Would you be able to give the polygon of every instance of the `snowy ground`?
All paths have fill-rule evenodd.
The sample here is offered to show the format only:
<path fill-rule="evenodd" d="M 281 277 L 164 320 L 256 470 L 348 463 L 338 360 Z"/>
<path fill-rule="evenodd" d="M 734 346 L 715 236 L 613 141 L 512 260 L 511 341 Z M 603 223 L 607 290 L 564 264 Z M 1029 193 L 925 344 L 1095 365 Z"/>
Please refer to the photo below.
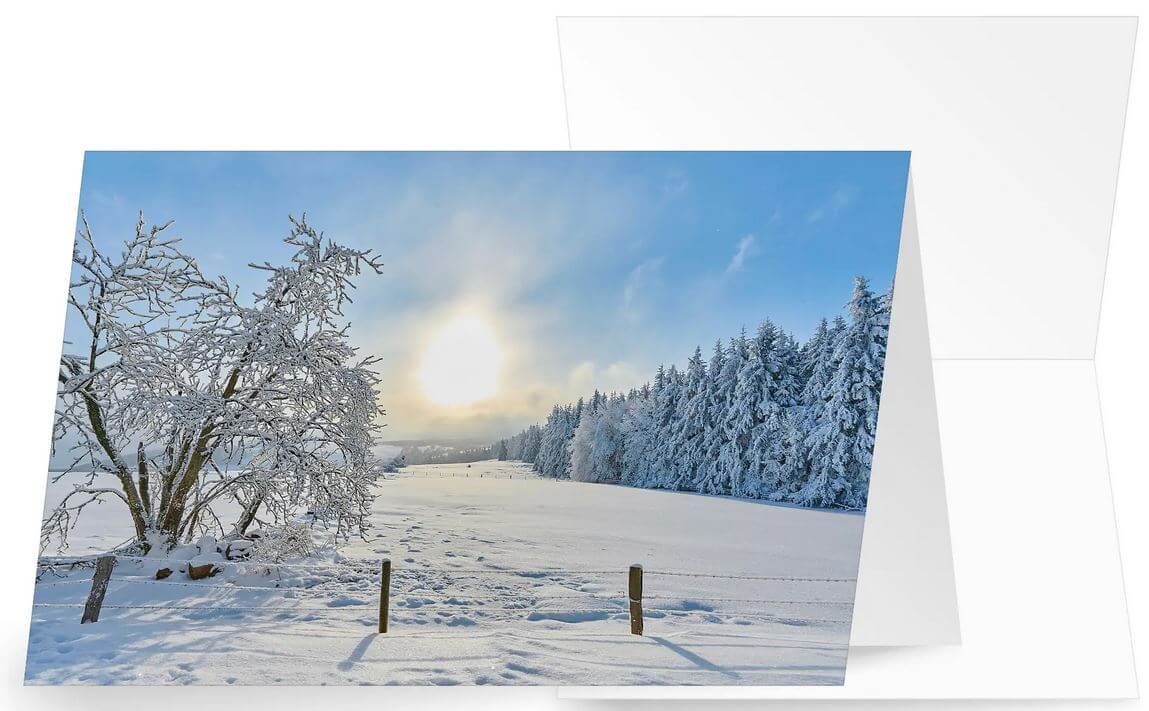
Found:
<path fill-rule="evenodd" d="M 119 562 L 98 624 L 78 624 L 91 570 L 42 575 L 36 589 L 26 677 L 29 683 L 251 684 L 839 684 L 843 679 L 862 524 L 861 515 L 790 508 L 715 497 L 539 479 L 517 463 L 485 462 L 474 464 L 412 466 L 380 483 L 371 540 L 341 545 L 339 557 L 298 567 L 234 565 L 215 578 L 193 583 L 178 572 L 164 582 L 152 579 L 157 563 Z M 630 636 L 626 605 L 626 573 L 632 561 L 644 565 L 645 636 Z M 131 533 L 110 526 L 110 510 L 76 534 L 71 553 L 108 549 Z M 386 635 L 376 634 L 380 558 L 393 559 L 391 629 Z"/>

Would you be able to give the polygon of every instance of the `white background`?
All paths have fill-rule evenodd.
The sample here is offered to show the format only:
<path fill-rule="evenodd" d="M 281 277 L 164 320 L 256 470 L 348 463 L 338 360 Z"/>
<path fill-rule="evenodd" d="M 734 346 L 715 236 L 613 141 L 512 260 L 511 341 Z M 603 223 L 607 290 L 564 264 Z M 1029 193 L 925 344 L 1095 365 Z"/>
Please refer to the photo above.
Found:
<path fill-rule="evenodd" d="M 0 215 L 6 228 L 0 265 L 5 345 L 0 351 L 4 406 L 0 409 L 5 489 L 1 646 L 8 685 L 3 700 L 16 707 L 113 706 L 124 704 L 192 708 L 229 703 L 300 705 L 302 692 L 294 689 L 69 690 L 20 688 L 31 596 L 30 584 L 52 413 L 51 396 L 64 314 L 63 300 L 83 149 L 329 149 L 452 148 L 554 149 L 568 146 L 554 17 L 573 14 L 859 14 L 858 3 L 618 2 L 613 3 L 537 1 L 476 7 L 463 3 L 429 3 L 402 11 L 348 3 L 200 3 L 177 8 L 134 3 L 97 6 L 65 3 L 5 9 L 0 20 L 0 142 Z M 1134 72 L 1096 359 L 1135 644 L 1143 660 L 1149 632 L 1149 570 L 1144 433 L 1149 387 L 1145 381 L 1146 276 L 1149 272 L 1149 71 L 1142 38 Z M 308 702 L 341 707 L 418 702 L 443 708 L 534 708 L 557 705 L 549 689 L 326 689 L 307 692 Z M 881 14 L 1139 14 L 1137 3 L 919 3 L 869 2 L 864 10 Z M 939 398 L 946 377 L 939 371 Z"/>

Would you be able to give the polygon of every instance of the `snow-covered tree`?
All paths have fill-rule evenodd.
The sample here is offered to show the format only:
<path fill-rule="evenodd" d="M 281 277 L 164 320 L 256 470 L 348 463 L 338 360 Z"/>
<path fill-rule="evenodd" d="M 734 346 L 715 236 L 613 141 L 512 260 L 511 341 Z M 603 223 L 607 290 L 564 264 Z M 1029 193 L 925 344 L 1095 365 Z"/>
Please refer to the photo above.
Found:
<path fill-rule="evenodd" d="M 532 464 L 536 462 L 541 444 L 541 428 L 537 425 L 531 425 L 523 434 L 523 441 L 521 453 L 521 460 Z"/>
<path fill-rule="evenodd" d="M 627 400 L 621 425 L 623 444 L 621 483 L 637 486 L 650 486 L 656 454 L 658 428 L 655 409 L 656 403 L 654 393 L 650 387 L 645 385 L 642 389 L 635 391 Z"/>
<path fill-rule="evenodd" d="M 586 482 L 593 482 L 597 481 L 592 455 L 597 427 L 597 423 L 600 419 L 596 414 L 588 414 L 581 419 L 579 426 L 575 430 L 569 445 L 571 466 L 570 471 L 570 478 L 575 481 Z"/>
<path fill-rule="evenodd" d="M 674 439 L 677 427 L 677 411 L 682 392 L 682 377 L 674 364 L 664 370 L 661 365 L 656 376 L 656 387 L 654 397 L 654 415 L 655 419 L 653 433 L 654 444 L 647 486 L 658 488 L 670 487 L 676 469 Z"/>
<path fill-rule="evenodd" d="M 726 346 L 717 342 L 708 365 L 697 348 L 683 371 L 659 366 L 651 386 L 631 390 L 626 396 L 596 392 L 572 405 L 556 405 L 543 427 L 533 426 L 511 439 L 507 456 L 533 462 L 537 470 L 549 476 L 569 476 L 580 481 L 606 481 L 651 488 L 667 488 L 793 502 L 812 507 L 865 507 L 893 291 L 875 296 L 860 277 L 849 305 L 850 323 L 838 315 L 831 324 L 822 318 L 810 339 L 802 345 L 767 318 L 749 340 L 744 331 Z"/>
<path fill-rule="evenodd" d="M 757 403 L 750 389 L 741 385 L 740 375 L 750 356 L 744 328 L 737 338 L 732 339 L 720 372 L 715 382 L 715 389 L 722 395 L 723 401 L 715 400 L 715 408 L 711 415 L 715 428 L 720 430 L 721 435 L 716 437 L 717 449 L 708 449 L 708 476 L 700 487 L 700 492 L 720 494 L 736 494 L 740 489 L 739 482 L 743 476 L 745 451 L 749 445 L 750 437 L 756 419 Z"/>
<path fill-rule="evenodd" d="M 834 371 L 812 413 L 812 426 L 806 438 L 809 462 L 808 478 L 790 499 L 803 505 L 863 508 L 866 504 L 888 336 L 890 299 L 874 295 L 864 277 L 856 277 L 853 296 L 848 307 L 852 321 L 838 334 L 832 358 Z"/>
<path fill-rule="evenodd" d="M 571 479 L 584 482 L 619 482 L 622 476 L 623 436 L 622 424 L 625 402 L 623 398 L 615 396 L 610 397 L 602 396 L 596 391 L 596 397 L 592 398 L 591 411 L 584 413 L 573 435 L 571 442 Z"/>
<path fill-rule="evenodd" d="M 570 453 L 568 445 L 578 424 L 582 403 L 581 398 L 576 406 L 555 406 L 542 429 L 540 437 L 540 447 L 534 468 L 544 475 L 556 478 L 564 478 L 570 475 Z"/>
<path fill-rule="evenodd" d="M 763 497 L 773 501 L 788 501 L 793 499 L 795 493 L 802 484 L 807 472 L 805 419 L 800 407 L 794 407 L 781 412 L 776 430 L 776 440 L 770 445 L 771 465 L 766 475 L 768 482 L 762 493 Z"/>
<path fill-rule="evenodd" d="M 85 219 L 76 242 L 68 304 L 81 325 L 82 340 L 67 345 L 60 366 L 54 452 L 67 453 L 71 462 L 57 478 L 78 472 L 81 481 L 45 518 L 41 532 L 45 543 L 54 536 L 63 544 L 68 531 L 89 505 L 109 498 L 122 503 L 140 549 L 172 545 L 200 533 L 241 534 L 254 520 L 281 524 L 304 508 L 345 534 L 365 527 L 375 478 L 374 441 L 380 425 L 375 358 L 360 358 L 350 343 L 343 313 L 355 275 L 381 269 L 374 255 L 331 242 L 301 219 L 293 220 L 285 243 L 295 251 L 285 265 L 251 265 L 266 274 L 266 286 L 250 303 L 240 299 L 239 290 L 224 278 L 208 278 L 168 232 L 171 223 L 148 228 L 142 216 L 118 256 L 100 251 Z M 225 510 L 240 512 L 231 519 L 221 519 Z M 115 485 L 106 485 L 101 475 L 111 475 Z"/>
<path fill-rule="evenodd" d="M 505 440 L 507 448 L 506 455 L 506 460 L 522 460 L 522 449 L 525 432 L 521 432 Z"/>
<path fill-rule="evenodd" d="M 758 329 L 753 345 L 757 369 L 754 374 L 756 384 L 759 389 L 757 421 L 752 433 L 747 458 L 756 485 L 756 489 L 747 489 L 745 494 L 763 498 L 774 498 L 773 494 L 785 487 L 788 481 L 799 474 L 800 462 L 789 460 L 782 450 L 784 424 L 799 397 L 797 375 L 797 356 L 791 338 L 779 331 L 769 320 Z"/>
<path fill-rule="evenodd" d="M 732 339 L 729 348 L 724 348 L 720 342 L 716 343 L 709 367 L 707 430 L 705 440 L 703 464 L 699 468 L 697 489 L 703 493 L 730 494 L 730 478 L 724 455 L 731 447 L 731 433 L 726 419 L 731 408 L 737 381 L 737 374 L 745 357 L 745 338 L 740 339 Z"/>
<path fill-rule="evenodd" d="M 823 359 L 825 352 L 830 349 L 833 338 L 826 318 L 821 318 L 812 336 L 800 348 L 798 352 L 799 364 L 799 375 L 804 391 L 806 386 L 813 377 Z"/>
<path fill-rule="evenodd" d="M 708 429 L 709 409 L 708 379 L 706 368 L 700 348 L 696 348 L 688 363 L 682 392 L 671 433 L 670 443 L 674 466 L 672 487 L 676 489 L 696 490 L 698 470 L 704 463 L 706 434 Z"/>

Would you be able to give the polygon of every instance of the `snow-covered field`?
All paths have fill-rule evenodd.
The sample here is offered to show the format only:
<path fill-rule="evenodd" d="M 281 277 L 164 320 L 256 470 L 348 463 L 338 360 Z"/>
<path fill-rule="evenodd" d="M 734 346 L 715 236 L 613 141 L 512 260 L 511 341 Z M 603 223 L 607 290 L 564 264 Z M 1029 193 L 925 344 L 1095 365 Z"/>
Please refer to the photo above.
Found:
<path fill-rule="evenodd" d="M 29 683 L 242 684 L 838 684 L 843 680 L 862 525 L 861 515 L 792 508 L 717 497 L 540 479 L 517 462 L 412 466 L 380 483 L 369 540 L 342 544 L 338 555 L 296 567 L 230 563 L 223 574 L 197 583 L 178 573 L 163 581 L 153 580 L 158 564 L 122 561 L 116 567 L 98 624 L 79 625 L 80 605 L 87 594 L 91 568 L 42 576 L 36 587 L 26 678 Z M 108 504 L 73 537 L 71 553 L 105 550 L 131 535 Z M 633 562 L 644 565 L 645 635 L 629 635 L 626 594 L 627 567 Z M 393 560 L 390 632 L 376 634 L 380 558 Z M 58 485 L 49 488 L 49 502 L 63 489 Z"/>

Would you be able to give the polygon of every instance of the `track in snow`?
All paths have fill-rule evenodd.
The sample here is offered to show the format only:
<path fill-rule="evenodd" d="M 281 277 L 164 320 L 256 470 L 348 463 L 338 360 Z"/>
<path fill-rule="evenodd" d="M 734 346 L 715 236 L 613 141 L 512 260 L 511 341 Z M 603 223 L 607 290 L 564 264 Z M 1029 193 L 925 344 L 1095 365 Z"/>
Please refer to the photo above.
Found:
<path fill-rule="evenodd" d="M 539 479 L 518 463 L 487 462 L 411 467 L 381 483 L 370 537 L 341 546 L 343 561 L 276 569 L 273 576 L 243 565 L 205 583 L 151 580 L 152 568 L 127 562 L 117 566 L 99 624 L 79 626 L 77 607 L 87 590 L 85 569 L 61 578 L 45 574 L 37 588 L 27 677 L 31 683 L 414 684 L 837 684 L 843 680 L 862 519 L 859 515 L 788 508 L 715 497 Z M 627 565 L 644 564 L 645 636 L 629 635 L 625 594 Z M 391 632 L 377 636 L 378 560 L 393 559 Z M 97 541 L 116 537 L 104 527 Z"/>

